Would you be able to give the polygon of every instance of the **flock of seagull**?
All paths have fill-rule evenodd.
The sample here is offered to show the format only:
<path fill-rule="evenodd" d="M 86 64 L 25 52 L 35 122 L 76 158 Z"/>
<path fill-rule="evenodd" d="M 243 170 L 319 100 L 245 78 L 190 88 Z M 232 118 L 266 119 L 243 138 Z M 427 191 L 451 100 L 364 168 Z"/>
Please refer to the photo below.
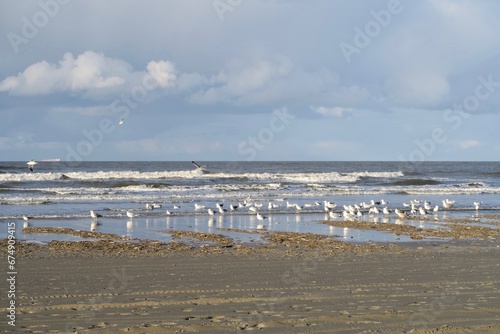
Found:
<path fill-rule="evenodd" d="M 396 208 L 393 210 L 388 208 L 389 201 L 382 200 L 378 201 L 372 200 L 368 203 L 364 202 L 352 205 L 343 205 L 343 210 L 335 210 L 338 204 L 325 200 L 321 203 L 318 201 L 301 205 L 286 201 L 286 209 L 291 209 L 298 213 L 308 208 L 317 208 L 323 206 L 324 212 L 332 219 L 343 218 L 351 221 L 361 219 L 364 215 L 374 216 L 381 214 L 388 216 L 393 212 L 401 219 L 427 216 L 429 214 L 436 214 L 440 209 L 440 205 L 431 205 L 430 201 L 413 200 L 408 203 L 402 203 L 403 209 Z M 230 203 L 229 208 L 230 212 L 247 210 L 245 211 L 256 215 L 257 220 L 262 222 L 269 217 L 263 215 L 258 211 L 265 205 L 262 203 L 250 203 L 246 200 L 235 205 Z M 224 208 L 222 203 L 216 203 L 215 208 L 208 208 L 204 205 L 196 203 L 194 205 L 194 211 L 206 210 L 211 217 L 217 214 L 225 214 L 228 210 Z M 455 204 L 455 200 L 444 199 L 442 202 L 442 209 L 447 210 L 452 208 Z M 146 203 L 146 210 L 151 210 L 160 209 L 163 205 L 156 203 Z M 282 208 L 282 204 L 274 203 L 269 201 L 267 208 L 269 213 L 274 209 Z M 95 221 L 104 216 L 90 209 L 90 216 Z M 26 163 L 32 172 L 36 163 L 36 161 L 31 160 Z M 202 166 L 193 161 L 192 162 L 198 171 L 204 171 L 206 166 Z M 127 210 L 125 215 L 131 219 L 135 216 L 134 212 Z M 478 211 L 482 202 L 474 202 L 473 204 L 476 211 Z M 31 217 L 25 215 L 23 218 L 26 223 Z M 173 210 L 181 209 L 179 205 L 174 205 Z M 172 215 L 172 211 L 166 210 L 166 215 Z M 119 124 L 123 124 L 125 119 L 121 119 Z M 284 202 L 286 200 L 276 200 Z"/>
<path fill-rule="evenodd" d="M 343 205 L 341 209 L 337 209 L 337 204 L 326 200 L 322 203 L 318 201 L 301 205 L 295 203 L 291 203 L 282 199 L 284 203 L 280 204 L 269 201 L 267 208 L 267 213 L 271 213 L 274 209 L 285 208 L 296 213 L 305 212 L 316 212 L 313 210 L 323 207 L 324 212 L 332 219 L 337 219 L 342 217 L 346 220 L 353 221 L 359 220 L 366 215 L 373 217 L 381 214 L 387 217 L 393 213 L 401 219 L 408 219 L 424 217 L 430 214 L 436 215 L 440 209 L 448 210 L 454 208 L 456 201 L 447 199 L 442 200 L 442 206 L 436 205 L 431 205 L 430 201 L 413 200 L 408 203 L 402 203 L 402 208 L 390 209 L 386 200 L 377 201 L 373 200 L 351 205 Z M 244 213 L 255 214 L 257 220 L 261 222 L 256 228 L 263 228 L 262 222 L 269 217 L 259 212 L 259 210 L 266 210 L 264 203 L 255 202 L 251 203 L 246 200 L 237 204 L 229 204 L 228 209 L 224 208 L 224 203 L 216 203 L 215 208 L 206 206 L 198 203 L 194 203 L 194 212 L 201 212 L 205 211 L 209 216 L 213 216 L 217 214 L 223 215 L 229 212 L 240 212 Z M 156 203 L 145 203 L 145 210 L 156 210 L 162 208 L 162 204 Z M 174 210 L 179 210 L 181 205 L 173 205 L 172 209 L 164 211 L 167 216 L 173 215 Z M 95 220 L 104 216 L 90 209 L 90 216 Z M 136 216 L 134 212 L 127 210 L 125 215 L 131 219 Z M 476 211 L 480 208 L 482 202 L 474 202 L 473 204 Z M 290 211 L 280 211 L 280 213 L 285 213 Z M 309 211 L 303 211 L 309 209 Z"/>

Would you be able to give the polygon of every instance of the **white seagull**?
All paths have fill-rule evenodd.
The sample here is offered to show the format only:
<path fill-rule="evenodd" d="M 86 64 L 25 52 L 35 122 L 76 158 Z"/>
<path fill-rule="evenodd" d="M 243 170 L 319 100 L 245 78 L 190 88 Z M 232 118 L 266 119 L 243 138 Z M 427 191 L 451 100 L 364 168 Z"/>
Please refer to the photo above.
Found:
<path fill-rule="evenodd" d="M 406 218 L 406 213 L 404 211 L 400 211 L 400 210 L 396 208 L 395 211 L 395 212 L 398 216 L 398 217 L 402 218 Z"/>
<path fill-rule="evenodd" d="M 475 210 L 479 210 L 479 208 L 482 203 L 483 202 L 475 202 L 473 203 L 475 207 Z"/>
<path fill-rule="evenodd" d="M 443 205 L 444 210 L 445 209 L 448 209 L 452 207 L 455 203 L 455 201 L 450 201 L 447 199 L 446 199 L 442 201 Z"/>
<path fill-rule="evenodd" d="M 27 161 L 28 168 L 29 166 L 30 171 L 33 171 L 35 165 L 39 163 L 35 162 L 37 161 L 31 160 L 28 162 Z"/>
<path fill-rule="evenodd" d="M 332 211 L 329 211 L 328 213 L 330 218 L 335 219 L 340 217 L 340 215 L 339 214 Z"/>
<path fill-rule="evenodd" d="M 132 219 L 134 217 L 134 213 L 130 211 L 127 210 L 126 215 L 128 217 Z"/>
<path fill-rule="evenodd" d="M 259 221 L 262 221 L 267 218 L 266 216 L 262 216 L 261 214 L 257 212 L 256 215 L 256 216 Z"/>
<path fill-rule="evenodd" d="M 124 118 L 121 118 L 118 123 L 120 125 L 124 124 Z"/>
<path fill-rule="evenodd" d="M 205 206 L 200 204 L 195 203 L 194 206 L 195 210 L 200 210 L 205 208 Z"/>
<path fill-rule="evenodd" d="M 422 207 L 419 207 L 419 214 L 423 216 L 425 216 L 427 214 L 426 210 Z"/>
<path fill-rule="evenodd" d="M 92 210 L 90 210 L 90 214 L 93 219 L 98 219 L 96 218 L 102 217 L 102 215 L 97 213 Z"/>
<path fill-rule="evenodd" d="M 206 167 L 206 165 L 200 165 L 193 161 L 192 160 L 192 164 L 196 167 L 196 170 L 203 171 Z"/>
<path fill-rule="evenodd" d="M 268 217 L 263 216 L 259 213 L 256 214 L 257 219 L 261 222 L 262 222 Z M 261 223 L 256 226 L 256 229 L 261 230 L 265 228 L 263 223 Z"/>

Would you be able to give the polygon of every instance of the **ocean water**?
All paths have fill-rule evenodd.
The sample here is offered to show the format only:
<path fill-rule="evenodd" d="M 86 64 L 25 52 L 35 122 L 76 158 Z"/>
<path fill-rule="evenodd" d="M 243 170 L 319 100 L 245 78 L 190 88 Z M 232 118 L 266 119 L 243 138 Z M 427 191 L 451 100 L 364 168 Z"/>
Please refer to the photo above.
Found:
<path fill-rule="evenodd" d="M 364 202 L 386 200 L 390 209 L 403 208 L 402 203 L 417 199 L 440 205 L 444 198 L 457 201 L 453 209 L 439 212 L 437 217 L 458 218 L 482 214 L 500 214 L 500 162 L 424 162 L 420 163 L 392 162 L 197 162 L 206 166 L 203 171 L 197 170 L 190 162 L 85 162 L 69 164 L 65 162 L 39 162 L 32 173 L 24 162 L 0 162 L 0 238 L 7 237 L 7 222 L 15 221 L 18 239 L 45 242 L 55 239 L 76 240 L 80 238 L 49 234 L 22 234 L 22 226 L 49 227 L 65 227 L 126 235 L 132 238 L 143 238 L 170 241 L 169 229 L 227 234 L 243 241 L 258 240 L 258 235 L 239 232 L 229 232 L 224 229 L 233 229 L 253 231 L 260 222 L 244 206 L 231 213 L 228 205 L 242 203 L 262 205 L 259 211 L 270 218 L 263 223 L 268 231 L 309 232 L 340 236 L 353 241 L 408 241 L 405 237 L 380 232 L 330 227 L 318 222 L 327 219 L 322 207 L 313 204 L 327 200 L 336 203 L 339 213 L 343 206 Z M 223 203 L 228 212 L 209 217 L 206 208 L 216 208 L 216 203 Z M 89 213 L 90 209 L 103 215 L 96 227 Z M 300 213 L 286 205 L 287 201 L 304 207 Z M 147 211 L 146 203 L 160 203 L 161 208 Z M 477 212 L 473 206 L 474 201 L 482 201 L 481 210 Z M 391 215 L 382 218 L 394 223 L 397 217 Z M 136 216 L 130 220 L 126 215 L 128 209 Z M 22 215 L 32 216 L 28 223 L 23 222 Z M 196 210 L 194 203 L 205 206 L 204 210 Z M 279 207 L 269 209 L 269 201 Z M 364 220 L 373 219 L 366 214 Z M 433 224 L 425 223 L 424 228 Z M 165 214 L 168 209 L 172 215 Z"/>

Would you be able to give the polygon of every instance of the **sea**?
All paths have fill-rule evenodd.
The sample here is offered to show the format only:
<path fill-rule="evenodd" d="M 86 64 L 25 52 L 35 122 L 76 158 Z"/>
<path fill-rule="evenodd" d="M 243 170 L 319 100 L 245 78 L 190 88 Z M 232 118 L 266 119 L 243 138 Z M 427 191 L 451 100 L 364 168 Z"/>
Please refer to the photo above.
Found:
<path fill-rule="evenodd" d="M 84 240 L 77 236 L 43 233 L 23 233 L 23 227 L 59 227 L 118 234 L 133 239 L 145 239 L 169 242 L 172 238 L 169 232 L 176 230 L 223 234 L 243 243 L 260 241 L 260 234 L 254 233 L 261 223 L 248 208 L 257 205 L 259 213 L 267 217 L 263 223 L 264 230 L 323 234 L 351 242 L 410 242 L 409 237 L 382 232 L 330 226 L 321 222 L 330 219 L 324 212 L 323 201 L 334 202 L 338 206 L 333 210 L 341 213 L 343 206 L 382 201 L 390 209 L 407 209 L 403 204 L 415 200 L 431 202 L 432 206 L 439 205 L 441 210 L 426 220 L 409 220 L 402 223 L 417 225 L 423 228 L 439 228 L 443 218 L 487 217 L 500 214 L 500 162 L 355 162 L 291 161 L 248 162 L 196 161 L 204 168 L 198 168 L 190 161 L 87 161 L 70 163 L 62 161 L 39 162 L 31 172 L 24 162 L 0 162 L 0 239 L 8 236 L 8 223 L 15 222 L 17 239 L 46 244 L 52 240 Z M 401 223 L 394 214 L 373 216 L 365 212 L 359 220 Z M 442 201 L 446 199 L 455 201 L 454 207 L 448 210 L 442 209 Z M 208 207 L 217 210 L 216 205 L 221 203 L 225 213 L 208 214 Z M 97 221 L 90 217 L 90 209 L 102 215 Z M 475 210 L 473 202 L 481 202 L 480 210 Z M 134 218 L 127 218 L 126 211 L 134 212 Z M 240 205 L 236 210 L 230 211 L 230 205 Z M 149 204 L 156 204 L 157 208 L 147 209 Z M 291 203 L 299 205 L 302 209 L 298 211 Z M 205 206 L 195 210 L 195 204 Z M 25 222 L 23 216 L 31 217 Z"/>

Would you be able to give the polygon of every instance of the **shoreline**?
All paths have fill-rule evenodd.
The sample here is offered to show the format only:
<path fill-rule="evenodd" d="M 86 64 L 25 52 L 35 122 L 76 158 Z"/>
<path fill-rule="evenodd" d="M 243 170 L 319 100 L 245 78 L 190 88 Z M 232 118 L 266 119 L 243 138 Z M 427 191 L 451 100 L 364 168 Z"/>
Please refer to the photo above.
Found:
<path fill-rule="evenodd" d="M 116 241 L 108 239 L 80 242 L 55 242 L 45 245 L 18 241 L 17 326 L 31 333 L 44 332 L 112 333 L 126 331 L 132 333 L 172 333 L 181 331 L 207 333 L 238 333 L 250 330 L 260 330 L 264 333 L 358 333 L 366 331 L 390 333 L 497 333 L 500 329 L 500 307 L 498 300 L 500 246 L 497 240 L 416 241 L 409 243 L 389 243 L 351 244 L 342 241 L 326 240 L 318 235 L 299 233 L 269 233 L 269 244 L 239 245 L 228 246 L 226 239 L 209 245 L 210 237 L 206 235 L 188 235 L 202 241 L 194 245 L 176 241 L 169 243 L 150 241 Z M 3 332 L 13 331 L 4 323 L 0 325 Z M 4 250 L 6 243 L 2 240 L 0 244 Z M 180 240 L 187 236 L 179 235 Z"/>

